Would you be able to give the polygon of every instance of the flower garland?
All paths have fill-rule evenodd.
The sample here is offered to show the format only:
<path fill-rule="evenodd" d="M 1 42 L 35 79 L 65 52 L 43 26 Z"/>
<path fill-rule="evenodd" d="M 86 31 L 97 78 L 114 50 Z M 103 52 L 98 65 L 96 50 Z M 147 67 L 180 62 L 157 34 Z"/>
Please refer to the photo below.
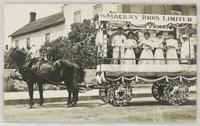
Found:
<path fill-rule="evenodd" d="M 161 26 L 164 27 L 169 28 L 173 27 L 179 29 L 183 29 L 187 27 L 189 25 L 187 24 L 175 24 L 171 23 L 164 25 L 158 25 L 152 22 L 148 22 L 145 24 L 136 25 L 131 23 L 132 22 L 122 22 L 116 21 L 118 22 L 108 22 L 107 26 L 109 27 L 106 29 L 110 30 L 117 29 L 117 27 L 124 27 L 126 29 L 138 29 L 143 28 L 148 26 L 161 27 Z"/>
<path fill-rule="evenodd" d="M 165 79 L 167 83 L 169 80 L 175 80 L 179 79 L 180 82 L 184 81 L 182 80 L 190 81 L 194 81 L 198 78 L 196 77 L 190 77 L 192 78 L 181 76 L 171 77 L 167 76 L 163 76 L 155 79 L 151 79 L 137 76 L 137 75 L 133 77 L 130 78 L 122 76 L 120 77 L 114 78 L 110 78 L 104 75 L 102 75 L 103 79 L 103 80 L 110 81 L 123 81 L 121 82 L 128 81 L 133 81 L 137 82 L 142 81 L 151 83 L 163 80 Z M 101 74 L 105 74 L 104 72 Z"/>

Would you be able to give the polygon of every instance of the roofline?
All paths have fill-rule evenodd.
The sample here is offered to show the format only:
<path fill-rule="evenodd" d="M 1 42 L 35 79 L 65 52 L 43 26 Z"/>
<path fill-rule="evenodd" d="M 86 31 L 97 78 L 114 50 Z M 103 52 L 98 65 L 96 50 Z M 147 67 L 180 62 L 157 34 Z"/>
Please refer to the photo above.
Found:
<path fill-rule="evenodd" d="M 27 34 L 32 33 L 46 29 L 50 27 L 59 25 L 63 23 L 65 23 L 65 18 L 63 17 L 64 18 L 60 21 L 56 23 L 47 25 L 47 26 L 42 27 L 28 32 L 20 33 L 22 34 L 13 35 L 15 32 L 9 35 L 8 37 L 15 37 Z M 35 21 L 40 20 L 45 18 L 47 17 L 44 17 L 42 18 L 38 19 Z M 63 13 L 63 11 L 56 13 L 57 15 L 59 13 Z M 56 15 L 54 14 L 47 16 L 48 17 L 54 15 Z M 28 25 L 28 24 L 27 23 L 27 25 Z M 26 26 L 26 25 L 25 24 L 25 26 Z"/>
<path fill-rule="evenodd" d="M 12 35 L 12 34 L 7 37 L 17 37 L 23 35 L 24 35 L 32 33 L 46 29 L 50 27 L 59 25 L 64 23 L 65 21 L 64 20 L 59 22 L 58 22 L 54 24 L 49 25 L 44 27 L 42 27 L 38 29 L 27 32 L 16 35 Z"/>

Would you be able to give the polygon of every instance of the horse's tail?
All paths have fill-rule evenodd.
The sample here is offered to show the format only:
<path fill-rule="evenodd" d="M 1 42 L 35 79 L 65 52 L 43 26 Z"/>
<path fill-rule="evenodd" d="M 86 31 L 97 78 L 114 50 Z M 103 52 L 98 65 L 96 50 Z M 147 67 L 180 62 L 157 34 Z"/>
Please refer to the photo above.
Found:
<path fill-rule="evenodd" d="M 84 82 L 85 74 L 85 72 L 83 68 L 79 66 L 79 83 Z"/>

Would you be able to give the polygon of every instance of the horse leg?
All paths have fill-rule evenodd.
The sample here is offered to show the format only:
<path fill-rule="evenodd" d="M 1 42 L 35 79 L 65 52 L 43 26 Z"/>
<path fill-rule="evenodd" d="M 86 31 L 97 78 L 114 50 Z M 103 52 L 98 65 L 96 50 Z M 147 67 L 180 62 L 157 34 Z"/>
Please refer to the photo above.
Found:
<path fill-rule="evenodd" d="M 72 106 L 74 106 L 72 107 L 76 106 L 76 105 L 78 101 L 78 95 L 79 91 L 77 83 L 74 81 L 72 86 L 73 90 Z"/>
<path fill-rule="evenodd" d="M 43 106 L 44 101 L 43 94 L 43 84 L 39 83 L 38 84 L 39 91 L 40 99 L 40 106 Z"/>
<path fill-rule="evenodd" d="M 68 93 L 68 99 L 66 107 L 71 107 L 72 105 L 72 88 L 71 83 L 70 83 L 66 81 L 63 82 L 65 82 Z M 70 85 L 67 85 L 68 84 Z"/>
<path fill-rule="evenodd" d="M 72 93 L 71 89 L 68 89 L 68 98 L 67 107 L 72 107 Z"/>
<path fill-rule="evenodd" d="M 79 92 L 76 88 L 73 92 L 72 105 L 73 107 L 76 106 L 76 105 L 78 101 L 78 94 Z"/>
<path fill-rule="evenodd" d="M 28 83 L 29 96 L 30 98 L 29 104 L 29 108 L 32 108 L 33 104 L 34 106 L 33 95 L 33 87 L 34 83 Z"/>

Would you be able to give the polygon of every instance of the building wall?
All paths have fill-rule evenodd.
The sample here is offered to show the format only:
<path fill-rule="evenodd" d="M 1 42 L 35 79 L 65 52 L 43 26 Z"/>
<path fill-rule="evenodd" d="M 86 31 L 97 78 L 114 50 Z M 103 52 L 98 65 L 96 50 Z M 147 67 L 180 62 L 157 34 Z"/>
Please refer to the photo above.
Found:
<path fill-rule="evenodd" d="M 29 38 L 30 38 L 30 45 L 31 47 L 34 43 L 37 49 L 38 47 L 38 50 L 41 46 L 42 45 L 44 44 L 45 40 L 45 35 L 46 33 L 50 33 L 50 41 L 55 39 L 59 37 L 60 36 L 66 36 L 67 33 L 64 32 L 64 24 L 62 24 L 60 25 L 54 26 L 40 31 L 24 35 L 19 36 L 17 37 L 13 37 L 12 39 L 11 46 L 14 47 L 15 47 L 15 41 L 18 40 L 19 40 L 19 48 L 23 48 L 23 46 L 26 50 L 26 39 Z"/>
<path fill-rule="evenodd" d="M 82 12 L 81 13 L 81 22 L 85 19 L 91 19 L 91 21 L 94 16 L 94 6 L 98 4 L 67 4 L 63 6 L 62 10 L 64 11 L 65 21 L 65 30 L 68 34 L 69 31 L 71 31 L 71 24 L 75 23 L 74 22 L 74 13 L 78 11 Z M 118 11 L 118 7 L 117 4 L 102 4 L 103 12 L 116 12 Z"/>

